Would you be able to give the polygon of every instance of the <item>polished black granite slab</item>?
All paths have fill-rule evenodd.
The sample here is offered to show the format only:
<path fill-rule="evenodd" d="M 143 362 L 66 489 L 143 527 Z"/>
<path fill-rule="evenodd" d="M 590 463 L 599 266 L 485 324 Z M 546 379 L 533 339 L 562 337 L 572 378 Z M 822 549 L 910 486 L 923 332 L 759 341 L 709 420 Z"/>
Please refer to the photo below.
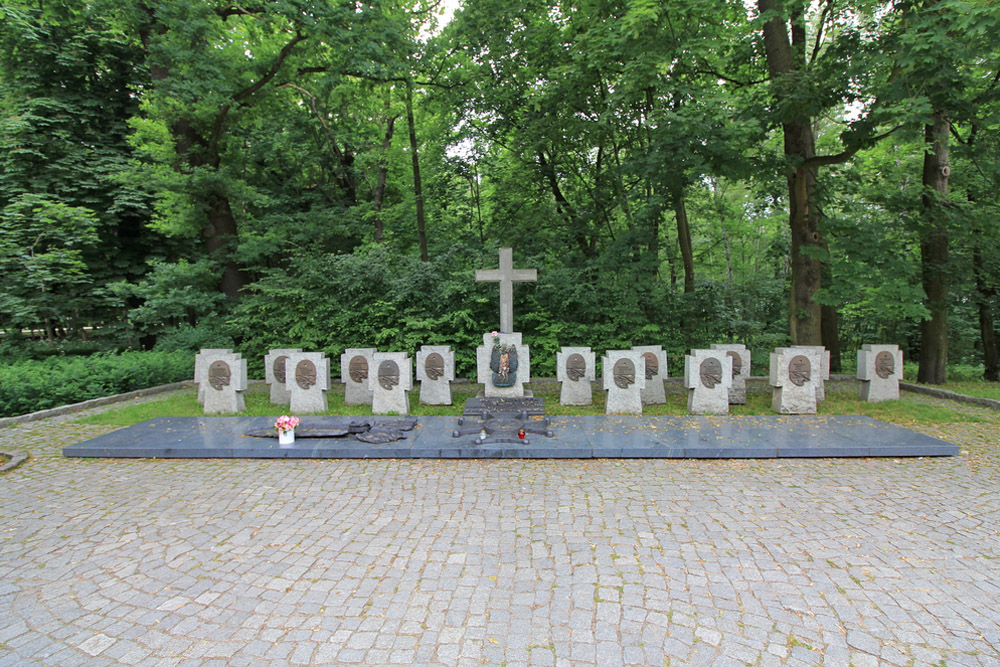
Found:
<path fill-rule="evenodd" d="M 241 418 L 237 417 L 158 418 L 63 448 L 64 457 L 210 458 L 723 458 L 955 456 L 960 452 L 956 445 L 864 416 L 770 416 L 746 417 L 643 417 L 615 416 L 549 417 L 553 438 L 532 433 L 529 444 L 479 444 L 475 435 L 454 438 L 457 417 L 418 417 L 416 426 L 400 440 L 383 444 L 365 444 L 350 436 L 339 438 L 300 438 L 291 446 L 280 446 L 277 439 L 246 436 L 249 430 L 272 427 L 274 417 Z M 302 422 L 349 421 L 356 418 L 306 418 Z"/>

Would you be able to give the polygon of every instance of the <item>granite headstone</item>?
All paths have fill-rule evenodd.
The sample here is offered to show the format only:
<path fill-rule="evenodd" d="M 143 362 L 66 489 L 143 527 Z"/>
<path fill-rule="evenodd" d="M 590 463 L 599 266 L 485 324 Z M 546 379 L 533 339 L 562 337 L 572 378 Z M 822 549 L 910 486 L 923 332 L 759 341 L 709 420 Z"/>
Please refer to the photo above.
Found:
<path fill-rule="evenodd" d="M 373 365 L 373 357 L 377 348 L 349 348 L 340 356 L 341 368 L 341 382 L 345 384 L 345 405 L 371 405 L 373 397 L 369 382 L 370 376 L 374 372 Z"/>
<path fill-rule="evenodd" d="M 688 391 L 688 413 L 695 415 L 727 415 L 729 411 L 729 393 L 733 380 L 733 358 L 724 350 L 692 350 L 690 355 L 685 355 L 684 384 Z"/>
<path fill-rule="evenodd" d="M 860 381 L 860 400 L 868 402 L 878 402 L 898 400 L 899 396 L 899 384 L 903 376 L 903 354 L 897 345 L 879 345 L 865 344 L 857 354 L 857 377 Z"/>
<path fill-rule="evenodd" d="M 563 347 L 557 354 L 557 380 L 561 383 L 560 396 L 560 405 L 591 405 L 593 401 L 592 390 L 592 383 L 596 378 L 596 356 L 590 347 Z"/>
<path fill-rule="evenodd" d="M 215 351 L 203 357 L 206 370 L 205 381 L 204 410 L 205 414 L 239 413 L 245 409 L 245 401 L 243 393 L 247 387 L 247 363 L 238 353 Z"/>
<path fill-rule="evenodd" d="M 195 355 L 195 363 L 193 379 L 198 389 L 197 398 L 199 405 L 204 406 L 205 400 L 205 392 L 208 386 L 207 384 L 208 366 L 211 362 L 207 361 L 209 357 L 222 354 L 232 354 L 232 349 L 224 348 L 203 348 Z"/>
<path fill-rule="evenodd" d="M 517 332 L 513 333 L 493 333 L 483 334 L 483 345 L 477 348 L 477 382 L 484 386 L 485 397 L 525 397 L 524 384 L 530 382 L 530 354 L 529 347 L 522 344 L 522 334 Z"/>
<path fill-rule="evenodd" d="M 417 378 L 420 383 L 420 403 L 431 405 L 452 405 L 451 383 L 455 378 L 455 372 L 454 353 L 449 346 L 435 346 L 423 345 L 416 355 Z"/>
<path fill-rule="evenodd" d="M 393 414 L 404 415 L 409 414 L 409 393 L 413 385 L 412 361 L 405 352 L 374 352 L 372 370 L 369 376 L 369 385 L 373 394 L 372 413 L 378 415 Z"/>
<path fill-rule="evenodd" d="M 606 414 L 628 414 L 641 415 L 643 403 L 641 393 L 646 383 L 645 358 L 641 352 L 634 350 L 608 350 L 602 360 L 602 369 L 603 387 L 606 392 Z"/>
<path fill-rule="evenodd" d="M 322 352 L 307 352 L 295 351 L 288 354 L 286 362 L 286 386 L 290 391 L 290 411 L 295 414 L 326 412 L 328 408 L 326 392 L 330 389 L 330 362 Z"/>
<path fill-rule="evenodd" d="M 816 398 L 817 402 L 821 402 L 825 401 L 825 382 L 829 380 L 830 376 L 830 363 L 831 355 L 829 350 L 822 346 L 793 345 L 791 349 L 801 349 L 812 350 L 818 353 L 820 366 L 816 380 Z"/>
<path fill-rule="evenodd" d="M 667 377 L 667 355 L 660 345 L 650 345 L 648 346 L 633 346 L 632 350 L 640 353 L 644 357 L 645 373 L 645 384 L 641 392 L 641 397 L 643 405 L 666 404 L 664 382 Z"/>
<path fill-rule="evenodd" d="M 821 365 L 821 353 L 814 348 L 777 348 L 770 356 L 769 381 L 772 387 L 772 409 L 779 414 L 815 414 L 817 410 L 816 392 L 818 383 L 817 372 Z"/>
<path fill-rule="evenodd" d="M 264 359 L 265 373 L 265 379 L 270 388 L 270 403 L 277 405 L 290 405 L 290 391 L 286 384 L 288 373 L 287 363 L 289 354 L 302 351 L 298 348 L 292 349 L 271 349 Z"/>

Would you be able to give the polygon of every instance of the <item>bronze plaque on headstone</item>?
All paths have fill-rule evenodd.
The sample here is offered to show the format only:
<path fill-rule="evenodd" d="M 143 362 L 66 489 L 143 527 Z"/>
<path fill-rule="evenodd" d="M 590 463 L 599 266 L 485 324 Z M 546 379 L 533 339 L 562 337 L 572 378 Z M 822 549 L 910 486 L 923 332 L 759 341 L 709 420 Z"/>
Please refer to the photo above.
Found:
<path fill-rule="evenodd" d="M 789 365 L 788 375 L 791 382 L 795 385 L 800 387 L 811 380 L 811 366 L 808 358 L 802 355 L 797 355 L 790 360 Z"/>
<path fill-rule="evenodd" d="M 317 383 L 317 372 L 315 364 L 308 360 L 302 360 L 297 365 L 295 371 L 295 376 L 296 382 L 301 389 L 308 390 Z"/>
<path fill-rule="evenodd" d="M 272 369 L 274 378 L 277 383 L 282 384 L 286 383 L 286 363 L 289 357 L 284 355 L 278 357 L 274 360 Z"/>
<path fill-rule="evenodd" d="M 349 376 L 354 383 L 364 383 L 368 378 L 369 371 L 367 359 L 363 356 L 358 355 L 352 358 L 349 364 Z"/>
<path fill-rule="evenodd" d="M 399 385 L 400 377 L 399 365 L 395 361 L 389 360 L 384 360 L 379 366 L 377 372 L 378 383 L 383 389 L 390 390 Z"/>
<path fill-rule="evenodd" d="M 743 366 L 742 357 L 736 352 L 731 350 L 726 353 L 732 360 L 732 372 L 734 377 L 740 376 L 742 373 L 742 364 Z"/>
<path fill-rule="evenodd" d="M 628 359 L 619 359 L 615 364 L 613 368 L 613 377 L 615 385 L 622 389 L 626 389 L 636 381 L 636 377 L 635 367 L 632 361 Z"/>
<path fill-rule="evenodd" d="M 445 370 L 445 363 L 441 354 L 434 352 L 426 357 L 424 365 L 425 373 L 430 380 L 437 380 L 444 376 Z"/>
<path fill-rule="evenodd" d="M 230 385 L 231 381 L 231 370 L 228 364 L 222 360 L 217 360 L 210 365 L 208 375 L 208 380 L 209 384 L 213 389 L 221 391 L 225 387 Z"/>
<path fill-rule="evenodd" d="M 578 353 L 573 353 L 568 358 L 566 362 L 566 374 L 569 379 L 573 381 L 578 381 L 585 377 L 586 373 L 586 363 L 582 355 Z"/>
<path fill-rule="evenodd" d="M 657 375 L 659 370 L 658 356 L 652 352 L 646 352 L 642 354 L 645 361 L 645 375 L 647 380 L 651 379 Z"/>
<path fill-rule="evenodd" d="M 702 384 L 707 388 L 711 389 L 722 382 L 723 369 L 720 361 L 715 358 L 707 358 L 700 364 L 700 376 Z"/>
<path fill-rule="evenodd" d="M 893 375 L 895 371 L 895 361 L 893 353 L 882 351 L 877 354 L 875 358 L 875 373 L 882 379 L 887 379 Z"/>

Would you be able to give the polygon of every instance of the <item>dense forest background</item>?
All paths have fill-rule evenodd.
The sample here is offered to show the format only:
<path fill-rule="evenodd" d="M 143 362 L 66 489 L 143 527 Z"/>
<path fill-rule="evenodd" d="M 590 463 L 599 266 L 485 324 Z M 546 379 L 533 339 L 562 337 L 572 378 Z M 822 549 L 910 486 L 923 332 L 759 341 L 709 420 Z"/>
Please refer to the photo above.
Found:
<path fill-rule="evenodd" d="M 414 351 L 422 344 L 451 344 L 458 352 L 458 371 L 469 376 L 481 335 L 498 326 L 497 286 L 473 282 L 474 268 L 496 268 L 498 246 L 513 246 L 515 266 L 539 269 L 539 282 L 515 287 L 515 322 L 533 351 L 537 375 L 551 375 L 560 345 L 592 345 L 596 350 L 660 343 L 675 361 L 690 348 L 728 341 L 747 343 L 758 356 L 789 342 L 827 345 L 836 369 L 851 365 L 862 343 L 899 343 L 925 382 L 943 383 L 948 364 L 981 365 L 986 379 L 998 380 L 996 326 L 1000 275 L 1000 3 L 985 0 L 867 1 L 468 0 L 445 22 L 441 3 L 428 1 L 253 0 L 245 4 L 208 0 L 6 0 L 0 9 L 0 355 L 21 357 L 49 350 L 238 348 L 254 364 L 272 347 L 301 347 L 333 356 L 352 345 Z"/>

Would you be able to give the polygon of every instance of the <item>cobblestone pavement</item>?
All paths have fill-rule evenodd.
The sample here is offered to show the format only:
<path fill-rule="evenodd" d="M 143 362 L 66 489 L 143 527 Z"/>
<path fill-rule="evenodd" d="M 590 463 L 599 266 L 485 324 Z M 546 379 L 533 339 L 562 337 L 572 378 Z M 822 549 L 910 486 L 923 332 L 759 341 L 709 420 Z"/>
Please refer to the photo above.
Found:
<path fill-rule="evenodd" d="M 1000 445 L 995 414 L 992 423 L 924 427 L 925 432 L 962 444 L 963 456 L 947 459 L 696 461 L 416 461 L 94 460 L 61 458 L 60 447 L 108 431 L 61 418 L 0 430 L 0 450 L 32 452 L 32 459 L 0 477 L 0 665 L 602 665 L 1000 665 Z"/>

